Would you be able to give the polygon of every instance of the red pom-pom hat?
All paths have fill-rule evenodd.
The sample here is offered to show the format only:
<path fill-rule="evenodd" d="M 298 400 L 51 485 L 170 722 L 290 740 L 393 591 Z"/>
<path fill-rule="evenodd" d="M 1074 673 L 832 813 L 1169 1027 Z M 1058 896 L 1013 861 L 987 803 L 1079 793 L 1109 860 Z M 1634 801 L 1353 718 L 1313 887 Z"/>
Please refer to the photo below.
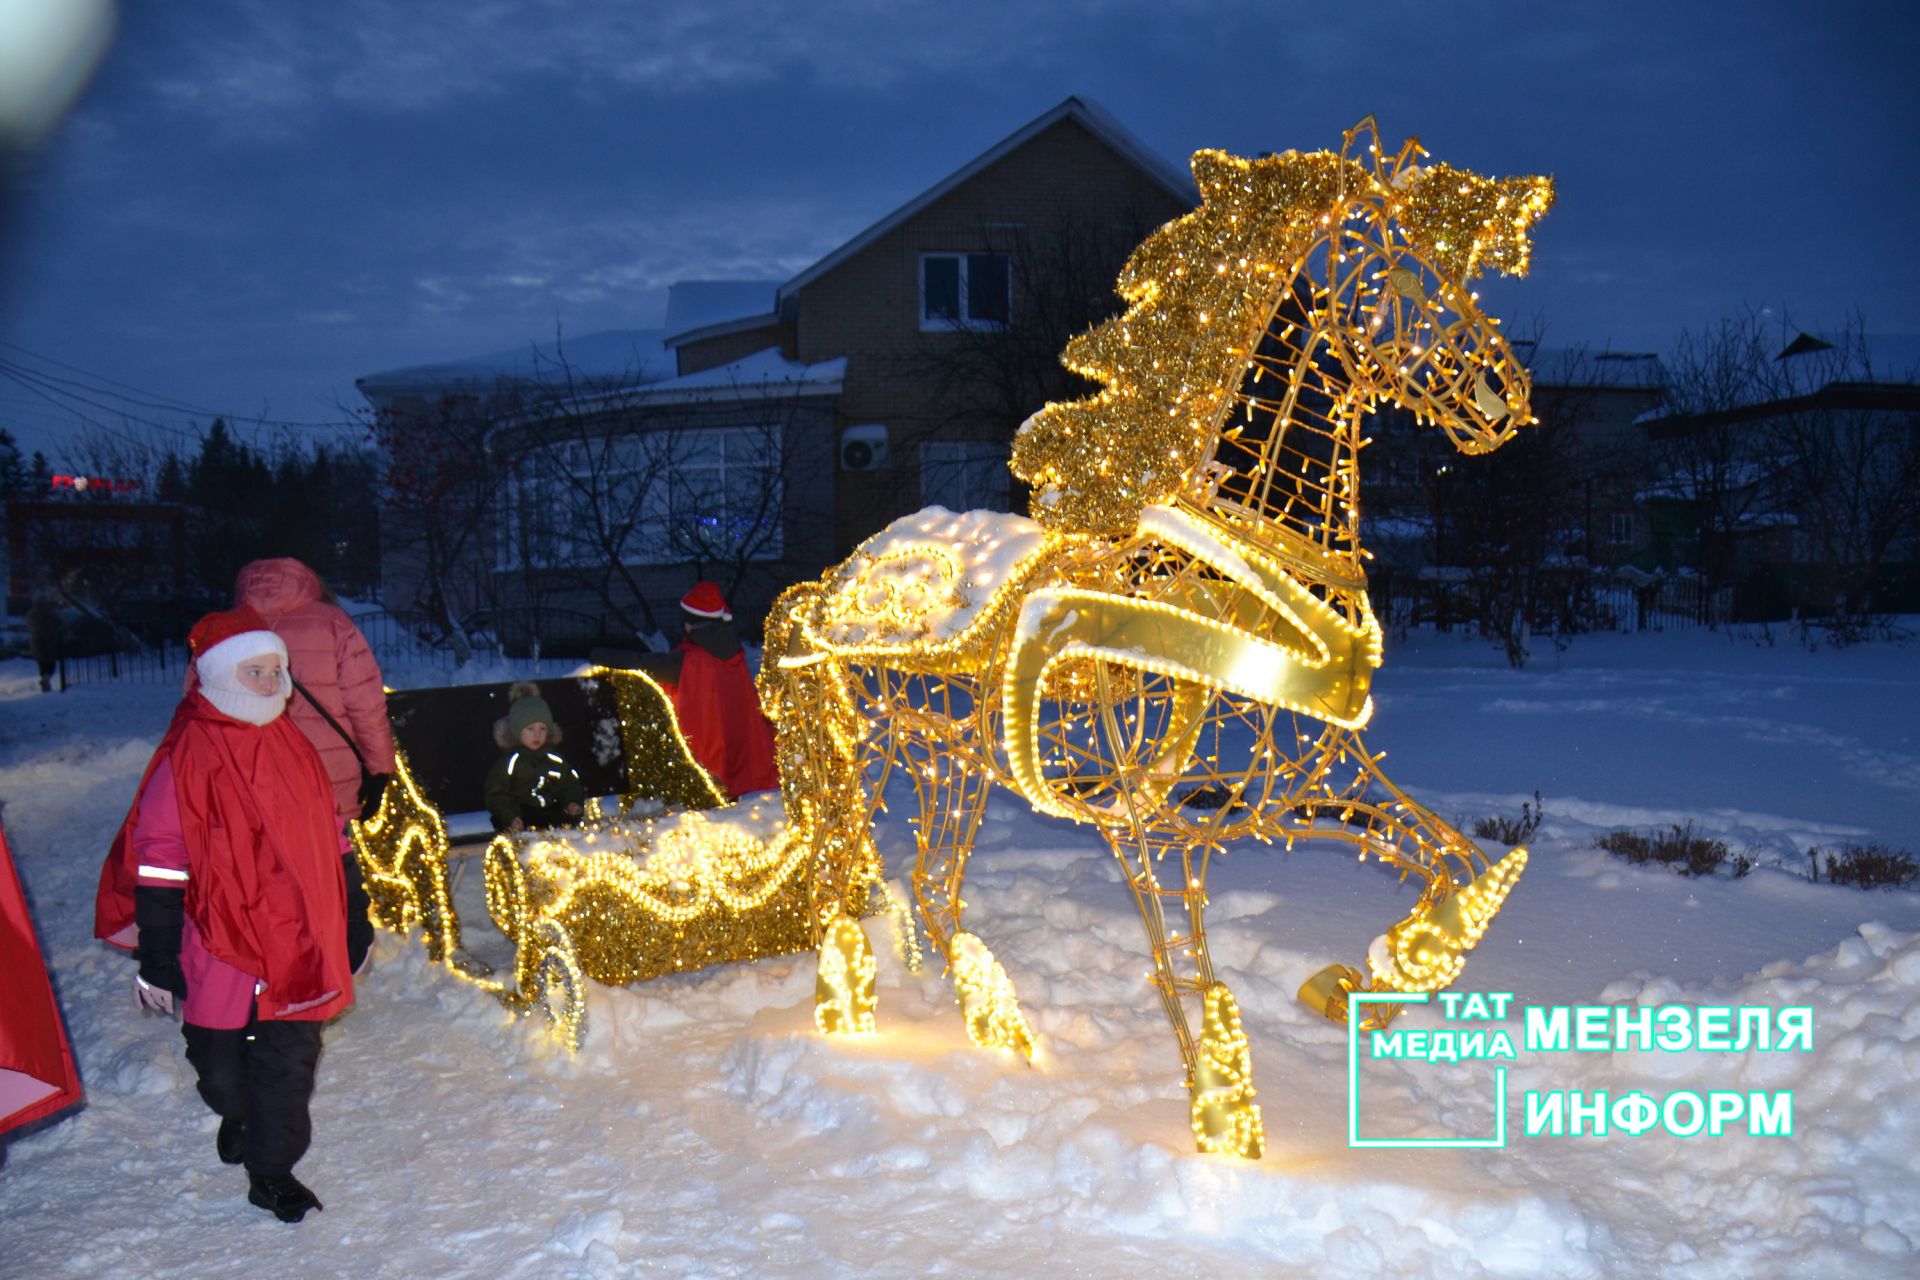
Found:
<path fill-rule="evenodd" d="M 730 621 L 733 616 L 721 591 L 716 584 L 705 580 L 697 582 L 681 599 L 680 606 L 685 612 L 700 617 Z"/>

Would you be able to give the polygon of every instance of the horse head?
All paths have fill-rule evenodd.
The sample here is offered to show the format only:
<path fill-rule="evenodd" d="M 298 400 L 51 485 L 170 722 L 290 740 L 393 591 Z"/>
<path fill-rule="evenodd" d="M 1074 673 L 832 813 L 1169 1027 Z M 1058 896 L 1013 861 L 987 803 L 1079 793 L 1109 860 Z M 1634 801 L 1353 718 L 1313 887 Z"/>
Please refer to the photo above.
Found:
<path fill-rule="evenodd" d="M 1072 340 L 1062 358 L 1067 367 L 1104 385 L 1094 396 L 1047 405 L 1022 425 L 1014 443 L 1012 469 L 1035 489 L 1034 515 L 1051 527 L 1078 532 L 1128 533 L 1144 508 L 1205 486 L 1220 441 L 1249 402 L 1242 383 L 1300 318 L 1307 334 L 1321 339 L 1347 386 L 1342 398 L 1356 406 L 1391 399 L 1447 432 L 1464 452 L 1486 452 L 1531 420 L 1528 379 L 1494 321 L 1481 313 L 1468 284 L 1485 267 L 1523 275 L 1529 259 L 1528 229 L 1552 201 L 1550 178 L 1488 179 L 1441 164 L 1421 168 L 1418 142 L 1410 140 L 1389 162 L 1370 119 L 1348 132 L 1342 151 L 1290 152 L 1249 160 L 1205 149 L 1191 159 L 1201 206 L 1156 231 L 1131 255 L 1116 284 L 1128 310 Z M 1351 155 L 1363 134 L 1372 138 L 1366 163 Z M 1314 342 L 1293 349 L 1317 360 Z"/>
<path fill-rule="evenodd" d="M 1366 138 L 1368 163 L 1355 163 L 1358 181 L 1307 269 L 1316 277 L 1312 295 L 1328 344 L 1357 394 L 1370 399 L 1389 400 L 1444 431 L 1464 454 L 1488 453 L 1532 421 L 1529 378 L 1494 319 L 1481 311 L 1470 283 L 1486 267 L 1522 277 L 1530 264 L 1530 227 L 1553 203 L 1553 181 L 1544 177 L 1488 178 L 1441 163 L 1421 165 L 1427 153 L 1411 138 L 1390 159 L 1383 152 L 1371 117 L 1347 133 L 1342 155 L 1349 155 Z"/>

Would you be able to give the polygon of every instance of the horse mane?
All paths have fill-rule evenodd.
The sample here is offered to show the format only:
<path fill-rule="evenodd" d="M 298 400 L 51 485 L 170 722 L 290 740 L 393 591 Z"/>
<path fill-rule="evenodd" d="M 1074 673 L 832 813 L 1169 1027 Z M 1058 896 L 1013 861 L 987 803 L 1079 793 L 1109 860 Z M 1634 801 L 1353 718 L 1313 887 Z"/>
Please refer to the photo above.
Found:
<path fill-rule="evenodd" d="M 1189 487 L 1228 411 L 1248 359 L 1312 245 L 1328 233 L 1335 206 L 1375 186 L 1364 167 L 1334 152 L 1292 153 L 1249 160 L 1208 149 L 1194 154 L 1191 168 L 1203 198 L 1200 207 L 1153 232 L 1129 257 L 1116 288 L 1130 305 L 1124 313 L 1072 339 L 1061 358 L 1067 368 L 1103 384 L 1102 391 L 1075 401 L 1050 403 L 1022 424 L 1013 446 L 1012 469 L 1035 489 L 1033 515 L 1062 532 L 1129 533 L 1146 505 L 1168 501 Z"/>
<path fill-rule="evenodd" d="M 1130 255 L 1115 286 L 1129 308 L 1070 341 L 1061 359 L 1068 368 L 1103 385 L 1101 391 L 1071 402 L 1050 402 L 1021 425 L 1014 442 L 1010 467 L 1034 492 L 1032 515 L 1059 532 L 1120 535 L 1132 531 L 1145 507 L 1171 500 L 1192 487 L 1231 408 L 1242 376 L 1285 292 L 1294 288 L 1311 250 L 1347 219 L 1349 206 L 1368 197 L 1379 199 L 1432 262 L 1459 281 L 1488 266 L 1521 276 L 1528 265 L 1528 228 L 1553 200 L 1550 178 L 1489 179 L 1442 164 L 1424 169 L 1412 162 L 1423 153 L 1411 138 L 1393 156 L 1383 155 L 1371 116 L 1347 132 L 1342 151 L 1294 152 L 1248 160 L 1212 149 L 1195 153 L 1191 167 L 1203 200 L 1198 208 L 1156 230 Z M 1364 135 L 1372 137 L 1365 164 L 1350 155 Z"/>

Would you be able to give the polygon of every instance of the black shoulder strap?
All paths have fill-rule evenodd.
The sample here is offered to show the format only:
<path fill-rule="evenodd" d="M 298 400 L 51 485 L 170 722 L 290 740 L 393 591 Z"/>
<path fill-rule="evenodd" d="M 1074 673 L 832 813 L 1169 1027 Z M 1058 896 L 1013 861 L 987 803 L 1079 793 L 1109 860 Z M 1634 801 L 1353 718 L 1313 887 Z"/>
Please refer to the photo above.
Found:
<path fill-rule="evenodd" d="M 288 673 L 293 687 L 346 743 L 354 755 L 364 776 L 368 771 L 364 757 L 353 738 L 318 702 L 302 683 Z"/>

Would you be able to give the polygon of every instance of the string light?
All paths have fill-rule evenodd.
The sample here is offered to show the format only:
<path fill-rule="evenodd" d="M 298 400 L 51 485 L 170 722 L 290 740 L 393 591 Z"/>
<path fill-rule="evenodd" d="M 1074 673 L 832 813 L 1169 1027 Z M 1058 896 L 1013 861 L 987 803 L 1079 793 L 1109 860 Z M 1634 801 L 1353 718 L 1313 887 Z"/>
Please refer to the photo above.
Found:
<path fill-rule="evenodd" d="M 759 692 L 776 734 L 783 793 L 778 823 L 691 812 L 643 823 L 615 816 L 523 843 L 501 838 L 486 853 L 487 909 L 517 946 L 514 987 L 465 973 L 519 1010 L 544 1001 L 564 1038 L 578 1044 L 584 978 L 613 983 L 774 952 L 817 950 L 816 1026 L 832 1034 L 873 1030 L 875 966 L 859 919 L 886 890 L 870 821 L 896 768 L 916 789 L 914 904 L 933 948 L 946 958 L 970 1039 L 1031 1058 L 1034 1041 L 1005 970 L 964 922 L 964 875 L 993 783 L 1013 788 L 1037 810 L 1095 824 L 1110 844 L 1147 929 L 1153 987 L 1175 1033 L 1191 1092 L 1191 1127 L 1201 1150 L 1257 1158 L 1264 1142 L 1240 1008 L 1213 971 L 1204 921 L 1210 863 L 1233 839 L 1345 841 L 1420 884 L 1414 908 L 1369 951 L 1367 972 L 1333 964 L 1299 991 L 1315 1012 L 1342 1022 L 1354 990 L 1434 991 L 1454 980 L 1526 865 L 1522 849 L 1493 867 L 1469 840 L 1393 785 L 1358 736 L 1373 712 L 1368 688 L 1385 650 L 1367 595 L 1360 522 L 1361 423 L 1380 403 L 1396 404 L 1470 454 L 1495 448 L 1531 421 L 1528 376 L 1465 285 L 1480 268 L 1526 271 L 1529 227 L 1553 199 L 1546 178 L 1487 179 L 1433 163 L 1413 140 L 1386 157 L 1371 119 L 1348 132 L 1342 150 L 1244 160 L 1208 150 L 1193 157 L 1202 206 L 1149 236 L 1119 276 L 1128 311 L 1069 343 L 1063 361 L 1103 390 L 1038 412 L 1017 435 L 1011 467 L 1035 489 L 1034 518 L 934 508 L 892 523 L 819 579 L 789 587 L 770 611 Z M 436 960 L 458 956 L 458 928 L 447 895 L 445 830 L 402 766 L 401 785 L 356 835 L 382 924 L 421 924 Z M 687 750 L 669 699 L 640 673 L 604 672 L 617 691 L 632 803 L 644 794 L 702 810 L 724 797 Z M 1398 1010 L 1376 1005 L 1369 1024 L 1384 1025 Z M 909 921 L 902 950 L 918 958 Z"/>
<path fill-rule="evenodd" d="M 877 964 L 861 927 L 854 921 L 842 917 L 829 926 L 819 952 L 814 1016 L 817 1029 L 827 1035 L 850 1035 L 871 1034 L 875 1029 L 876 982 Z"/>
<path fill-rule="evenodd" d="M 1252 1083 L 1250 1045 L 1243 1028 L 1237 1002 L 1224 984 L 1215 984 L 1206 991 L 1203 1003 L 1203 1030 L 1195 1067 L 1190 1116 L 1197 1145 L 1202 1152 L 1257 1159 L 1263 1154 L 1264 1141 L 1261 1110 L 1255 1101 L 1256 1091 Z"/>
<path fill-rule="evenodd" d="M 1018 1005 L 1014 987 L 1002 965 L 976 936 L 964 932 L 954 935 L 949 954 L 952 966 L 952 978 L 970 1041 L 978 1047 L 1010 1050 L 1030 1061 L 1034 1040 Z"/>
<path fill-rule="evenodd" d="M 1030 1053 L 1032 1040 L 1006 972 L 964 924 L 963 880 L 991 783 L 1012 787 L 1038 811 L 1096 824 L 1109 841 L 1147 927 L 1156 989 L 1183 1053 L 1200 1147 L 1251 1157 L 1263 1146 L 1248 1048 L 1234 996 L 1213 974 L 1204 923 L 1207 869 L 1230 838 L 1343 840 L 1421 883 L 1414 910 L 1377 944 L 1367 971 L 1331 965 L 1300 991 L 1315 1011 L 1342 1021 L 1353 990 L 1433 990 L 1454 978 L 1525 865 L 1523 852 L 1492 868 L 1469 840 L 1392 785 L 1357 735 L 1373 713 L 1368 689 L 1385 647 L 1367 597 L 1358 458 L 1366 415 L 1392 402 L 1469 453 L 1493 449 L 1531 421 L 1528 376 L 1464 283 L 1483 267 L 1525 272 L 1529 229 L 1553 198 L 1546 178 L 1486 179 L 1423 159 L 1416 141 L 1386 156 L 1371 119 L 1349 132 L 1341 150 L 1244 160 L 1207 150 L 1192 161 L 1203 205 L 1148 237 L 1117 282 L 1128 310 L 1070 343 L 1062 360 L 1103 390 L 1035 413 L 1016 435 L 1011 468 L 1034 489 L 1033 518 L 931 509 L 892 523 L 819 580 L 789 588 L 773 609 L 760 688 L 778 737 L 791 837 L 812 851 L 815 940 L 848 928 L 857 890 L 879 879 L 869 821 L 893 769 L 911 781 L 919 800 L 912 896 L 932 946 L 945 957 L 973 1041 Z M 847 960 L 823 948 L 821 991 L 838 991 Z M 1163 882 L 1155 866 L 1177 857 L 1179 870 Z"/>

